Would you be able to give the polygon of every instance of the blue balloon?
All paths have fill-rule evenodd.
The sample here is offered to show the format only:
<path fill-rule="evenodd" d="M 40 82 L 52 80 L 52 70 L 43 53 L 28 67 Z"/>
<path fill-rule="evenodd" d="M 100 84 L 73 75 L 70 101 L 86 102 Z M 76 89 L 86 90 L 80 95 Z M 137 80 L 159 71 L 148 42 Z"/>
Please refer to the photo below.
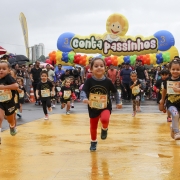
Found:
<path fill-rule="evenodd" d="M 163 51 L 165 51 L 169 49 L 173 46 L 175 45 L 175 41 L 174 37 L 170 32 L 165 30 L 162 30 L 157 32 L 154 34 L 154 38 L 155 36 L 158 40 L 158 50 Z"/>
<path fill-rule="evenodd" d="M 75 35 L 75 34 L 70 32 L 66 32 L 66 33 L 61 34 L 58 39 L 57 42 L 57 46 L 58 50 L 62 51 L 63 52 L 69 52 L 73 50 L 73 49 L 70 44 L 71 40 Z"/>
<path fill-rule="evenodd" d="M 67 63 L 68 61 L 68 52 L 63 52 L 62 55 L 62 59 L 61 60 Z"/>

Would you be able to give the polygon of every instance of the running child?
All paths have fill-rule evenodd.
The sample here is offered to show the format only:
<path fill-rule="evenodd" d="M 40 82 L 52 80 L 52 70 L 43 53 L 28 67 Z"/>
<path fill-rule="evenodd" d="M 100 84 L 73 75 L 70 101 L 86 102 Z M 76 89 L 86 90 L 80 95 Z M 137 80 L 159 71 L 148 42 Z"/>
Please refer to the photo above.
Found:
<path fill-rule="evenodd" d="M 0 131 L 1 133 L 2 123 L 5 115 L 9 125 L 10 129 L 10 133 L 12 136 L 16 135 L 17 132 L 16 127 L 15 116 L 14 114 L 16 110 L 16 107 L 14 99 L 15 95 L 15 91 L 18 89 L 18 85 L 14 79 L 10 74 L 10 65 L 8 62 L 2 61 L 0 63 Z M 1 143 L 1 135 L 0 137 L 0 145 Z"/>
<path fill-rule="evenodd" d="M 80 100 L 80 92 L 79 87 L 80 89 L 80 84 L 78 80 L 79 79 L 75 79 L 74 84 L 74 91 L 77 98 L 78 103 Z"/>
<path fill-rule="evenodd" d="M 166 106 L 168 111 L 171 113 L 172 118 L 171 137 L 176 140 L 180 140 L 179 124 L 179 120 L 180 114 L 179 115 L 180 107 L 180 61 L 176 60 L 172 60 L 169 65 L 169 69 L 171 76 L 163 83 L 164 87 L 162 91 L 162 97 L 160 101 L 159 109 L 162 111 L 164 110 L 164 106 L 166 97 L 166 93 L 167 95 Z"/>
<path fill-rule="evenodd" d="M 59 93 L 61 89 L 61 86 L 59 81 L 57 81 L 55 85 L 55 93 L 56 95 L 55 96 L 57 103 L 60 103 L 60 98 Z"/>
<path fill-rule="evenodd" d="M 19 103 L 20 107 L 19 108 L 19 112 L 17 112 L 17 115 L 20 119 L 22 116 L 22 104 L 24 104 L 24 99 L 25 93 L 28 97 L 29 99 L 30 95 L 29 95 L 24 87 L 24 79 L 20 77 L 17 77 L 17 82 L 19 85 L 19 87 L 17 91 L 19 92 Z"/>
<path fill-rule="evenodd" d="M 62 86 L 59 94 L 61 98 L 61 109 L 65 108 L 66 105 L 66 114 L 69 115 L 70 113 L 70 109 L 71 103 L 70 105 L 71 99 L 76 99 L 76 97 L 72 88 L 70 85 L 71 85 L 71 81 L 70 78 L 66 78 L 63 83 L 63 86 Z"/>
<path fill-rule="evenodd" d="M 137 77 L 137 75 L 136 71 L 132 71 L 130 74 L 131 81 L 130 84 L 130 88 L 132 91 L 132 95 L 133 107 L 133 111 L 132 116 L 135 117 L 137 111 L 139 112 L 141 111 L 140 108 L 141 91 L 140 87 L 141 85 L 141 83 Z"/>
<path fill-rule="evenodd" d="M 52 83 L 53 82 L 48 81 L 48 72 L 46 71 L 42 71 L 40 75 L 41 81 L 42 82 L 39 82 L 37 87 L 36 94 L 37 98 L 41 100 L 44 114 L 45 114 L 44 120 L 48 120 L 49 118 L 47 110 L 47 108 L 50 113 L 52 111 L 51 102 L 51 94 L 53 97 L 55 93 L 54 91 L 54 87 Z"/>
<path fill-rule="evenodd" d="M 157 103 L 159 104 L 160 101 L 162 96 L 163 83 L 169 76 L 169 71 L 165 69 L 164 69 L 159 73 L 161 77 L 161 78 L 157 80 L 154 86 L 153 85 L 153 89 L 157 94 Z M 167 122 L 172 122 L 172 120 L 171 115 L 169 111 L 167 111 Z"/>
<path fill-rule="evenodd" d="M 81 99 L 82 99 L 84 103 L 88 104 L 88 109 L 90 120 L 90 128 L 91 138 L 90 151 L 96 151 L 97 141 L 97 131 L 99 118 L 102 124 L 101 133 L 101 139 L 104 139 L 103 140 L 107 138 L 107 134 L 110 116 L 112 108 L 112 106 L 110 98 L 110 92 L 115 93 L 117 98 L 119 95 L 117 91 L 117 90 L 111 81 L 111 80 L 105 77 L 105 68 L 106 66 L 104 60 L 100 58 L 94 58 L 91 63 L 90 65 L 90 69 L 92 73 L 92 77 L 86 80 L 82 90 L 81 93 Z M 121 103 L 120 105 L 120 99 L 116 98 L 117 102 L 116 103 L 116 107 L 121 109 L 122 105 Z"/>

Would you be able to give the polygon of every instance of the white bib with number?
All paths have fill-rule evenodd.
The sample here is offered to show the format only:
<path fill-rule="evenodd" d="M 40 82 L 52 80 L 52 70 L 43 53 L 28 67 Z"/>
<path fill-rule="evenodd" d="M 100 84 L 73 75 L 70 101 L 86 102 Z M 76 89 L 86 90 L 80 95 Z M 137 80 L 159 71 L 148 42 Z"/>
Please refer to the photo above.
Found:
<path fill-rule="evenodd" d="M 91 108 L 102 109 L 103 109 L 107 107 L 107 95 L 102 95 L 90 93 L 89 99 L 90 103 L 89 105 Z"/>
<path fill-rule="evenodd" d="M 48 89 L 44 90 L 41 90 L 41 96 L 44 97 L 50 97 L 50 90 Z"/>
<path fill-rule="evenodd" d="M 65 99 L 69 99 L 71 96 L 71 91 L 70 90 L 66 90 L 65 89 L 63 98 Z"/>
<path fill-rule="evenodd" d="M 12 99 L 12 94 L 11 90 L 7 89 L 5 90 L 0 90 L 0 102 L 3 102 L 8 101 Z"/>
<path fill-rule="evenodd" d="M 24 92 L 23 90 L 20 94 L 19 92 L 19 97 L 22 98 L 24 97 Z"/>

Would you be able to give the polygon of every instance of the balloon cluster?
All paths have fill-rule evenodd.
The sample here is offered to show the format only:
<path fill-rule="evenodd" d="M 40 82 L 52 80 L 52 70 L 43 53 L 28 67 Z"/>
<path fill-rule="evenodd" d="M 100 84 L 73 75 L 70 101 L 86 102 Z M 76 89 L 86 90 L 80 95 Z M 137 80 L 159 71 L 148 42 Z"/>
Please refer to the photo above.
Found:
<path fill-rule="evenodd" d="M 49 59 L 45 59 L 47 60 L 45 62 L 52 65 L 56 64 L 56 51 L 51 51 L 53 52 L 49 53 Z"/>
<path fill-rule="evenodd" d="M 170 53 L 168 52 L 161 52 L 157 54 L 150 54 L 142 55 L 136 56 L 138 55 L 126 56 L 113 56 L 105 57 L 101 55 L 97 55 L 96 58 L 98 57 L 104 59 L 104 62 L 105 60 L 107 66 L 113 65 L 116 66 L 123 63 L 129 63 L 130 65 L 134 65 L 136 62 L 136 60 L 141 60 L 143 64 L 147 64 L 148 65 L 153 64 L 153 65 L 157 64 L 166 63 L 170 62 Z M 51 51 L 53 52 L 49 53 L 49 60 L 48 58 L 45 62 L 53 65 L 56 64 L 72 65 L 77 64 L 84 66 L 88 64 L 89 62 L 89 58 L 92 56 L 83 55 L 79 54 L 75 54 L 73 51 L 69 52 L 62 52 L 59 50 L 55 51 Z"/>

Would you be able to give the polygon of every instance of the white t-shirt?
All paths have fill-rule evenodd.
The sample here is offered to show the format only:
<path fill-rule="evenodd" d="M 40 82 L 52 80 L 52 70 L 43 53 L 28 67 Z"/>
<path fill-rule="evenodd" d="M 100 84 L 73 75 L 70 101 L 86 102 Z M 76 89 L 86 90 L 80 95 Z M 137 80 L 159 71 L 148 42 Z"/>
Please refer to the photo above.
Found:
<path fill-rule="evenodd" d="M 48 73 L 48 78 L 52 81 L 54 81 L 55 72 L 53 70 L 49 70 Z"/>

